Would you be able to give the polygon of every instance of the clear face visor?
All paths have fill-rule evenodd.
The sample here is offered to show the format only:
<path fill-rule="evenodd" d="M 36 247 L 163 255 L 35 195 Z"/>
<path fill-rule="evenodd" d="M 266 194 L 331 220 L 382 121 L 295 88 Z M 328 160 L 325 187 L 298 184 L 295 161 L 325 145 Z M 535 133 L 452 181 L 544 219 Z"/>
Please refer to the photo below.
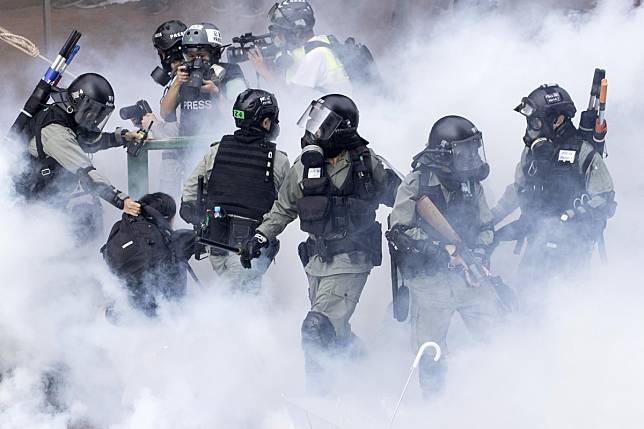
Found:
<path fill-rule="evenodd" d="M 296 124 L 302 128 L 311 133 L 316 139 L 323 140 L 329 139 L 343 121 L 342 117 L 329 109 L 322 103 L 314 101 L 306 110 Z"/>
<path fill-rule="evenodd" d="M 479 132 L 468 139 L 451 142 L 452 148 L 452 159 L 454 172 L 467 172 L 477 170 L 486 164 L 486 157 L 482 138 L 482 134 Z"/>
<path fill-rule="evenodd" d="M 108 120 L 114 110 L 114 106 L 109 106 L 95 101 L 85 96 L 74 108 L 74 119 L 79 126 L 87 131 L 101 133 Z"/>

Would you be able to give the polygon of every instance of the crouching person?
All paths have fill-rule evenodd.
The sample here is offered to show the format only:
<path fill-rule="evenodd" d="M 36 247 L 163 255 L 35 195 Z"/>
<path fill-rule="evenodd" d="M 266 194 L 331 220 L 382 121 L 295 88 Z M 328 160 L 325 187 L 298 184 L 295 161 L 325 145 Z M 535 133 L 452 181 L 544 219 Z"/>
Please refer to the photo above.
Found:
<path fill-rule="evenodd" d="M 176 212 L 176 203 L 170 195 L 158 192 L 146 195 L 139 200 L 141 207 L 141 216 L 133 216 L 126 214 L 113 226 L 106 243 L 101 249 L 104 259 L 112 271 L 124 281 L 128 290 L 130 302 L 134 307 L 151 317 L 156 316 L 159 298 L 170 300 L 180 299 L 186 294 L 188 261 L 195 251 L 196 236 L 192 230 L 181 230 L 173 231 L 171 226 Z"/>

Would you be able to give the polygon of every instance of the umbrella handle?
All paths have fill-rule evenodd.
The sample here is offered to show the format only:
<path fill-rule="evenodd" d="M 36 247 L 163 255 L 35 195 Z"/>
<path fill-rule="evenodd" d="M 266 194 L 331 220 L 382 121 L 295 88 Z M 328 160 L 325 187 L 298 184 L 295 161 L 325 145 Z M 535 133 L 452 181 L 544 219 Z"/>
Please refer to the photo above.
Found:
<path fill-rule="evenodd" d="M 422 357 L 428 348 L 434 348 L 435 354 L 433 359 L 436 363 L 440 359 L 442 352 L 440 347 L 437 343 L 429 341 L 423 344 L 419 349 L 415 359 L 413 363 L 413 368 L 417 368 L 419 364 Z"/>

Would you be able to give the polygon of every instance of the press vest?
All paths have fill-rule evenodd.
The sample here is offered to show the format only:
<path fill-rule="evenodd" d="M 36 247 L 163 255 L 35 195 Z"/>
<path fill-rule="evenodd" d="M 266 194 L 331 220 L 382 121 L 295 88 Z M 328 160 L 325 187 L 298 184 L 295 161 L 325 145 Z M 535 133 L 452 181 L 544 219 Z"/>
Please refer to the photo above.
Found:
<path fill-rule="evenodd" d="M 215 94 L 199 92 L 196 98 L 189 100 L 181 100 L 180 106 L 181 112 L 179 128 L 179 137 L 196 136 L 212 132 L 215 123 L 218 119 L 220 115 L 220 111 L 218 103 L 219 98 L 223 95 L 227 82 L 237 78 L 243 78 L 243 74 L 238 65 L 222 63 L 220 65 L 227 71 L 221 82 L 217 85 L 220 91 L 219 93 Z"/>

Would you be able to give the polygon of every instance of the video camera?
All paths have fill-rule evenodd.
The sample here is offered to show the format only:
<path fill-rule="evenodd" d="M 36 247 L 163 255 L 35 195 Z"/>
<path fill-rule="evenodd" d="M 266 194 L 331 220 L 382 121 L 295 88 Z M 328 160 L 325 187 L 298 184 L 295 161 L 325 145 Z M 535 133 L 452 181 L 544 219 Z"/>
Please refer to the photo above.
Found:
<path fill-rule="evenodd" d="M 145 115 L 152 112 L 150 106 L 146 100 L 139 100 L 133 105 L 124 107 L 120 109 L 119 114 L 122 120 L 132 120 L 136 123 L 140 123 Z"/>
<path fill-rule="evenodd" d="M 234 37 L 232 40 L 233 44 L 237 44 L 239 46 L 230 46 L 226 49 L 228 61 L 231 63 L 239 63 L 248 61 L 248 51 L 255 47 L 258 48 L 264 58 L 269 61 L 275 58 L 279 52 L 279 48 L 274 43 L 270 34 L 271 33 L 256 36 L 251 33 L 246 33 L 238 37 Z"/>

